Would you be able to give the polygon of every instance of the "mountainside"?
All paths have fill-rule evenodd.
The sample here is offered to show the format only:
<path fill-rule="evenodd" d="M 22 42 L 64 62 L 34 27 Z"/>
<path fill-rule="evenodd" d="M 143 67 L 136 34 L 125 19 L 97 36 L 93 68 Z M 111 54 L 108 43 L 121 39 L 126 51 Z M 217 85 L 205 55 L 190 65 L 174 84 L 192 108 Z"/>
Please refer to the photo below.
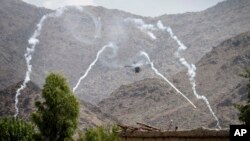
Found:
<path fill-rule="evenodd" d="M 1 65 L 0 74 L 0 91 L 7 87 L 19 81 L 23 81 L 25 72 L 26 70 L 26 66 L 24 56 L 26 49 L 27 44 L 27 40 L 30 36 L 34 30 L 36 24 L 39 20 L 45 13 L 49 12 L 49 10 L 33 7 L 35 6 L 28 5 L 24 3 L 19 0 L 0 0 L 0 20 L 1 18 L 0 25 L 0 67 Z"/>
<path fill-rule="evenodd" d="M 183 54 L 190 62 L 196 63 L 199 59 L 214 47 L 218 46 L 221 42 L 227 39 L 235 36 L 244 32 L 248 32 L 250 28 L 249 24 L 250 0 L 227 0 L 222 2 L 221 2 L 214 6 L 203 11 L 197 12 L 190 12 L 182 14 L 172 15 L 164 15 L 158 18 L 163 21 L 162 22 L 171 26 L 174 32 L 183 43 L 188 47 L 189 47 L 187 51 Z"/>
<path fill-rule="evenodd" d="M 19 116 L 23 118 L 24 119 L 28 120 L 30 115 L 29 114 L 35 110 L 35 106 L 34 105 L 35 101 L 41 98 L 41 97 L 39 94 L 41 90 L 38 86 L 31 82 L 29 83 L 28 83 L 27 87 L 23 92 L 22 90 L 22 95 L 19 96 L 19 101 L 18 106 L 20 107 L 19 112 Z M 0 92 L 0 101 L 1 99 L 0 105 L 1 103 L 0 110 L 0 116 L 14 116 L 16 111 L 15 110 L 15 96 L 17 88 L 21 85 L 22 82 L 19 82 L 19 83 L 12 85 L 1 91 Z"/>
<path fill-rule="evenodd" d="M 69 81 L 72 88 L 76 85 L 79 78 L 84 74 L 91 62 L 95 59 L 97 51 L 111 42 L 114 44 L 113 48 L 107 48 L 100 56 L 100 58 L 92 68 L 86 78 L 80 83 L 79 88 L 75 90 L 79 97 L 91 103 L 97 103 L 110 94 L 121 85 L 127 84 L 147 78 L 154 78 L 155 76 L 150 69 L 144 68 L 141 73 L 136 74 L 129 68 L 123 66 L 130 66 L 138 62 L 138 53 L 143 50 L 147 52 L 157 68 L 165 76 L 169 77 L 184 69 L 173 55 L 177 50 L 177 44 L 169 35 L 166 31 L 161 31 L 156 24 L 160 19 L 165 26 L 170 25 L 173 31 L 184 44 L 188 47 L 187 51 L 182 53 L 188 60 L 194 63 L 200 59 L 205 53 L 225 39 L 249 30 L 250 26 L 249 24 L 250 20 L 249 16 L 250 8 L 248 0 L 229 0 L 221 3 L 216 6 L 201 12 L 190 13 L 174 15 L 165 15 L 154 18 L 137 16 L 117 10 L 111 10 L 100 7 L 83 7 L 82 12 L 79 8 L 68 7 L 60 17 L 51 17 L 46 19 L 42 27 L 41 34 L 38 38 L 39 42 L 33 55 L 31 63 L 33 65 L 31 77 L 32 81 L 40 87 L 42 86 L 45 77 L 50 71 L 55 71 L 64 73 Z M 32 34 L 36 26 L 43 14 L 54 12 L 44 9 L 40 9 L 26 4 L 16 0 L 5 1 L 1 0 L 1 30 L 1 36 L 12 37 L 8 34 L 14 35 L 7 44 L 5 38 L 1 38 L 1 66 L 0 79 L 1 77 L 0 89 L 4 89 L 13 82 L 22 81 L 24 78 L 26 67 L 23 55 L 28 45 L 28 39 Z M 17 32 L 11 31 L 12 28 L 18 29 Z M 19 25 L 10 25 L 14 23 Z"/>
<path fill-rule="evenodd" d="M 104 112 L 109 113 L 116 117 L 122 122 L 126 124 L 134 124 L 137 122 L 143 122 L 148 124 L 166 129 L 169 127 L 171 120 L 173 120 L 172 124 L 182 129 L 196 128 L 202 126 L 214 128 L 216 124 L 215 120 L 210 113 L 204 101 L 196 99 L 192 93 L 191 87 L 185 70 L 172 77 L 172 80 L 177 87 L 193 101 L 198 108 L 194 109 L 190 104 L 172 89 L 163 81 L 159 79 L 148 79 L 136 82 L 128 85 L 122 86 L 111 94 L 109 98 L 103 100 L 99 105 Z M 206 54 L 196 65 L 197 69 L 197 90 L 199 94 L 207 97 L 213 110 L 218 117 L 222 127 L 227 129 L 229 124 L 235 124 L 239 123 L 237 114 L 237 110 L 233 106 L 234 103 L 243 102 L 247 99 L 247 80 L 239 76 L 239 74 L 244 72 L 244 69 L 250 66 L 250 32 L 247 32 L 226 40 Z"/>
<path fill-rule="evenodd" d="M 25 3 L 20 0 L 0 0 L 0 112 L 0 116 L 13 115 L 15 111 L 14 106 L 15 91 L 25 79 L 27 67 L 26 60 L 30 59 L 31 81 L 25 89 L 21 91 L 20 102 L 20 114 L 23 118 L 28 119 L 27 115 L 34 110 L 34 100 L 39 98 L 39 94 L 46 76 L 51 72 L 58 72 L 64 74 L 81 102 L 81 128 L 114 121 L 120 121 L 127 124 L 133 124 L 137 122 L 143 122 L 166 129 L 171 123 L 183 129 L 203 126 L 215 127 L 215 120 L 202 100 L 197 100 L 193 94 L 186 70 L 175 55 L 179 53 L 180 57 L 184 57 L 189 63 L 195 63 L 197 68 L 196 80 L 198 93 L 207 97 L 214 111 L 221 123 L 222 127 L 226 127 L 230 124 L 239 123 L 236 110 L 232 105 L 237 102 L 244 102 L 246 95 L 246 81 L 237 75 L 249 66 L 250 48 L 249 44 L 250 18 L 250 0 L 230 0 L 224 1 L 204 11 L 170 15 L 163 15 L 159 17 L 143 17 L 122 11 L 90 6 L 68 7 L 55 11 L 36 7 Z M 188 102 L 163 81 L 157 77 L 149 64 L 151 60 L 154 64 L 155 68 L 172 82 L 186 95 L 191 99 L 198 108 L 194 110 Z M 141 51 L 148 53 L 150 61 L 142 55 Z M 77 81 L 82 77 L 82 82 Z M 187 50 L 183 50 L 185 44 Z"/>
<path fill-rule="evenodd" d="M 112 123 L 118 123 L 117 119 L 107 114 L 101 112 L 99 108 L 89 103 L 80 100 L 80 119 L 79 123 L 80 127 L 79 128 L 83 130 L 89 127 L 98 126 L 105 124 Z M 36 85 L 32 82 L 29 82 L 26 89 L 25 89 L 19 97 L 19 105 L 18 103 L 19 110 L 19 114 L 18 116 L 26 120 L 30 120 L 31 113 L 35 111 L 35 101 L 40 100 L 41 98 L 41 89 Z M 15 112 L 15 97 L 16 91 L 20 86 L 21 82 L 20 82 L 15 85 L 10 86 L 2 91 L 0 91 L 0 101 L 1 99 L 0 106 L 0 117 L 7 116 L 14 116 Z"/>

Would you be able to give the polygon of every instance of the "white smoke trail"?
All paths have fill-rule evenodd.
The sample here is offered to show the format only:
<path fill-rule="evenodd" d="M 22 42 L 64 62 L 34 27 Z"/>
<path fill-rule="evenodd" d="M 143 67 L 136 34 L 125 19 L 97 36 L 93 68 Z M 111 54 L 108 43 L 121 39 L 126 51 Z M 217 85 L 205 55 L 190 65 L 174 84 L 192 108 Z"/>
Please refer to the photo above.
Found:
<path fill-rule="evenodd" d="M 196 107 L 193 102 L 189 99 L 179 90 L 165 77 L 155 68 L 153 62 L 151 61 L 149 56 L 146 52 L 142 51 L 140 53 L 141 56 L 145 56 L 149 62 L 148 62 L 150 65 L 152 69 L 155 73 L 156 74 L 166 81 L 169 85 L 173 88 L 187 100 L 195 109 Z"/>
<path fill-rule="evenodd" d="M 100 38 L 101 36 L 101 30 L 102 26 L 101 19 L 99 16 L 97 22 L 95 25 L 96 27 L 95 38 Z"/>
<path fill-rule="evenodd" d="M 161 21 L 158 21 L 157 25 L 159 29 L 164 30 L 162 31 L 168 30 L 166 31 L 170 34 L 171 38 L 175 40 L 179 46 L 177 51 L 175 52 L 175 56 L 178 58 L 182 65 L 183 65 L 188 69 L 188 73 L 187 73 L 189 77 L 190 83 L 191 83 L 193 92 L 197 99 L 199 99 L 203 100 L 206 104 L 209 110 L 215 119 L 217 123 L 217 127 L 220 129 L 221 129 L 220 124 L 218 118 L 213 111 L 208 100 L 205 96 L 201 95 L 198 94 L 196 90 L 196 83 L 195 79 L 196 73 L 196 68 L 194 64 L 189 64 L 185 59 L 180 56 L 180 51 L 186 50 L 188 48 L 177 38 L 179 37 L 175 36 L 171 28 L 169 27 L 165 27 L 162 23 Z"/>
<path fill-rule="evenodd" d="M 78 87 L 83 79 L 87 76 L 89 72 L 96 63 L 98 61 L 99 57 L 103 51 L 107 48 L 112 48 L 112 49 L 116 47 L 112 42 L 110 43 L 109 44 L 104 46 L 98 51 L 95 59 L 89 66 L 83 76 L 81 76 L 76 85 L 73 89 L 73 92 L 75 92 L 75 91 Z"/>
<path fill-rule="evenodd" d="M 147 32 L 147 33 L 151 38 L 155 40 L 156 38 L 156 37 L 152 32 L 148 31 Z"/>
<path fill-rule="evenodd" d="M 18 97 L 20 96 L 21 92 L 25 87 L 26 89 L 27 84 L 30 80 L 30 75 L 32 71 L 32 65 L 30 63 L 31 59 L 32 61 L 32 56 L 35 50 L 36 46 L 39 42 L 39 40 L 38 38 L 42 29 L 43 24 L 46 19 L 49 18 L 53 17 L 57 17 L 61 16 L 66 9 L 67 8 L 61 8 L 56 11 L 52 13 L 47 14 L 42 17 L 37 25 L 37 27 L 33 34 L 29 39 L 28 42 L 30 46 L 29 45 L 26 49 L 26 53 L 24 54 L 26 62 L 27 68 L 27 69 L 26 73 L 25 78 L 21 86 L 17 89 L 15 97 L 15 108 L 16 112 L 14 116 L 16 117 L 19 113 L 18 102 L 19 102 Z"/>
<path fill-rule="evenodd" d="M 95 38 L 100 38 L 101 36 L 101 27 L 102 29 L 101 18 L 100 17 L 96 18 L 93 14 L 88 11 L 82 8 L 84 7 L 81 6 L 76 6 L 76 7 L 80 12 L 84 12 L 85 13 L 91 18 L 94 23 L 96 31 L 95 29 Z"/>
<path fill-rule="evenodd" d="M 150 31 L 153 31 L 157 29 L 156 27 L 155 29 L 155 26 L 151 24 L 147 24 L 141 19 L 127 18 L 123 20 L 126 22 L 131 22 L 135 24 L 137 28 L 138 28 L 143 32 L 147 34 L 154 40 L 156 39 L 156 36 Z"/>

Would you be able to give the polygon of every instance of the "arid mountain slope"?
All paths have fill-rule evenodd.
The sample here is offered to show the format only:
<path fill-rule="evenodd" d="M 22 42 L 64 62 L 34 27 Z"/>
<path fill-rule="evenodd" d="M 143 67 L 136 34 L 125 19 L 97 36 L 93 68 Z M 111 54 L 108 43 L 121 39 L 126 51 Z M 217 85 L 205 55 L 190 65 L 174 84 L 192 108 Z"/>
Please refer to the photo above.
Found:
<path fill-rule="evenodd" d="M 23 91 L 21 96 L 20 94 L 18 106 L 20 107 L 19 112 L 19 116 L 27 120 L 31 117 L 30 116 L 29 114 L 35 110 L 35 106 L 34 105 L 35 101 L 41 98 L 40 94 L 39 96 L 41 90 L 38 86 L 31 82 L 29 84 L 28 82 L 27 88 Z M 12 85 L 1 91 L 0 92 L 0 105 L 1 103 L 0 110 L 0 116 L 14 116 L 16 112 L 15 109 L 15 96 L 17 88 L 21 85 L 21 82 L 18 83 L 14 85 Z"/>
<path fill-rule="evenodd" d="M 166 25 L 170 25 L 173 31 L 188 48 L 182 55 L 186 57 L 188 61 L 195 63 L 209 50 L 227 38 L 237 35 L 250 29 L 249 6 L 250 1 L 246 0 L 229 0 L 223 2 L 212 8 L 200 12 L 172 15 L 165 15 L 154 18 L 138 16 L 117 10 L 112 10 L 99 7 L 83 7 L 82 12 L 72 7 L 67 9 L 61 17 L 45 19 L 41 34 L 38 38 L 40 41 L 36 48 L 31 63 L 33 66 L 33 71 L 31 75 L 31 80 L 41 88 L 45 77 L 49 72 L 54 71 L 64 73 L 69 81 L 72 88 L 75 86 L 79 78 L 84 74 L 91 62 L 95 59 L 97 51 L 107 44 L 113 42 L 118 47 L 114 50 L 110 48 L 105 50 L 91 70 L 89 74 L 76 91 L 79 97 L 91 103 L 97 103 L 103 99 L 108 97 L 114 90 L 123 85 L 148 78 L 154 78 L 155 76 L 150 69 L 144 68 L 142 72 L 136 75 L 130 69 L 124 66 L 133 64 L 136 60 L 138 56 L 138 52 L 142 50 L 147 52 L 150 56 L 155 65 L 164 75 L 169 77 L 177 73 L 183 69 L 174 56 L 177 46 L 176 42 L 170 38 L 169 34 L 158 29 L 156 23 L 160 20 Z M 37 8 L 16 0 L 0 0 L 1 18 L 1 33 L 0 50 L 1 56 L 0 85 L 1 90 L 14 83 L 24 80 L 26 67 L 23 55 L 28 45 L 28 39 L 32 34 L 40 18 L 46 13 L 55 12 L 49 10 Z M 152 39 L 144 30 L 138 28 L 139 23 L 126 22 L 126 18 L 139 18 L 145 21 L 146 24 L 151 24 L 156 27 L 151 32 L 155 35 L 156 39 Z"/>
<path fill-rule="evenodd" d="M 242 33 L 250 30 L 249 22 L 250 2 L 249 0 L 227 0 L 217 4 L 213 7 L 209 8 L 206 10 L 198 12 L 190 12 L 182 14 L 172 15 L 163 15 L 156 19 L 162 20 L 162 22 L 170 26 L 181 41 L 189 48 L 183 55 L 191 62 L 196 63 L 204 55 L 214 47 L 218 46 L 221 42 L 227 39 L 235 36 Z"/>
<path fill-rule="evenodd" d="M 144 122 L 165 129 L 169 128 L 170 122 L 173 119 L 173 124 L 181 129 L 185 129 L 196 128 L 202 126 L 213 128 L 215 127 L 216 123 L 205 104 L 203 100 L 197 100 L 192 93 L 191 86 L 188 79 L 186 70 L 185 70 L 172 77 L 172 82 L 185 94 L 193 101 L 198 108 L 194 109 L 191 105 L 166 84 L 162 79 L 148 79 L 140 81 L 127 85 L 122 86 L 111 94 L 110 98 L 104 99 L 99 105 L 103 112 L 109 113 L 116 117 L 125 124 L 134 124 L 137 122 Z M 218 117 L 223 128 L 228 128 L 228 124 L 234 124 L 239 123 L 237 115 L 237 111 L 233 106 L 234 103 L 243 102 L 246 100 L 247 93 L 246 82 L 248 81 L 238 75 L 244 71 L 244 69 L 250 66 L 250 32 L 246 32 L 223 42 L 218 46 L 212 49 L 212 51 L 208 53 L 196 64 L 197 70 L 197 91 L 199 94 L 207 97 L 213 110 Z"/>
<path fill-rule="evenodd" d="M 231 106 L 237 102 L 246 100 L 246 81 L 237 75 L 243 71 L 245 67 L 249 67 L 249 48 L 250 12 L 250 0 L 228 0 L 220 3 L 215 6 L 204 11 L 173 15 L 165 15 L 153 18 L 134 15 L 122 11 L 89 6 L 83 7 L 68 7 L 60 17 L 49 17 L 44 21 L 41 32 L 38 38 L 39 42 L 33 55 L 31 63 L 32 67 L 31 82 L 20 97 L 21 116 L 27 119 L 27 114 L 34 110 L 33 104 L 44 82 L 45 76 L 50 72 L 59 72 L 65 75 L 73 89 L 79 79 L 85 72 L 91 63 L 95 60 L 97 52 L 105 45 L 113 42 L 113 48 L 106 48 L 93 66 L 88 75 L 81 83 L 75 93 L 86 102 L 81 102 L 81 124 L 85 127 L 117 120 L 102 113 L 110 113 L 124 123 L 133 124 L 138 121 L 145 122 L 163 128 L 167 128 L 171 121 L 181 129 L 204 126 L 209 127 L 215 127 L 215 121 L 204 102 L 196 99 L 193 94 L 186 72 L 174 55 L 178 48 L 176 43 L 166 31 L 161 31 L 156 24 L 160 19 L 165 26 L 170 26 L 175 35 L 189 48 L 180 54 L 189 62 L 197 64 L 197 93 L 207 96 L 215 113 L 218 117 L 223 128 L 229 124 L 238 123 L 236 110 Z M 17 88 L 24 79 L 26 68 L 26 63 L 24 57 L 29 40 L 36 28 L 37 24 L 44 14 L 56 12 L 54 11 L 35 7 L 18 0 L 0 0 L 0 86 L 1 116 L 14 114 L 14 96 Z M 193 109 L 188 102 L 154 74 L 151 68 L 147 65 L 143 65 L 140 73 L 134 73 L 133 68 L 127 67 L 139 62 L 143 59 L 139 54 L 140 50 L 148 53 L 155 66 L 162 74 L 168 78 L 197 105 L 198 109 Z M 99 104 L 101 110 L 91 104 L 94 104 Z"/>
<path fill-rule="evenodd" d="M 34 31 L 35 25 L 39 20 L 45 13 L 49 12 L 49 10 L 38 8 L 24 3 L 19 0 L 0 0 L 0 58 L 0 90 L 2 90 L 10 85 L 12 85 L 17 82 L 23 80 L 26 69 L 25 64 L 24 54 L 26 50 L 27 43 L 27 39 L 31 36 L 32 32 Z"/>
<path fill-rule="evenodd" d="M 117 119 L 107 114 L 101 112 L 100 109 L 93 105 L 80 100 L 80 119 L 79 124 L 80 124 L 79 128 L 82 130 L 87 128 L 90 127 L 97 126 L 105 124 L 113 123 L 117 123 L 118 121 Z M 19 97 L 19 105 L 18 103 L 19 110 L 19 114 L 18 116 L 26 120 L 30 120 L 31 113 L 35 111 L 35 101 L 41 99 L 41 89 L 36 85 L 32 82 L 29 82 L 26 89 L 25 89 Z M 16 90 L 20 85 L 22 83 L 18 83 L 15 85 L 9 86 L 8 88 L 2 91 L 0 91 L 0 117 L 7 116 L 14 116 L 15 112 L 15 99 L 14 99 Z"/>

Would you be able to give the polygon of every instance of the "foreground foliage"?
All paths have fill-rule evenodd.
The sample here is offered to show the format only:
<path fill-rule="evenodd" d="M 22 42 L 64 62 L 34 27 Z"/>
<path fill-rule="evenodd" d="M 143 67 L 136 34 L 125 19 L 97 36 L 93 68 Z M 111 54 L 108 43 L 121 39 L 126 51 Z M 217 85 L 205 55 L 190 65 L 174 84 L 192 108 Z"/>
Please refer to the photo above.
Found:
<path fill-rule="evenodd" d="M 250 70 L 249 68 L 247 71 L 246 69 L 246 73 L 241 75 L 242 77 L 247 78 L 249 79 L 249 81 L 247 85 L 248 87 L 248 100 L 246 105 L 240 105 L 238 104 L 234 106 L 240 111 L 239 118 L 239 120 L 243 122 L 247 125 L 250 125 Z"/>
<path fill-rule="evenodd" d="M 78 138 L 74 131 L 77 129 L 79 114 L 79 104 L 76 98 L 71 91 L 64 77 L 60 76 L 62 75 L 52 73 L 47 77 L 43 88 L 42 93 L 43 100 L 35 102 L 35 105 L 37 109 L 32 115 L 32 122 L 37 126 L 34 126 L 18 118 L 12 118 L 14 117 L 6 118 L 0 118 L 0 141 L 73 141 L 73 135 L 75 134 L 74 138 L 74 140 Z M 77 141 L 119 141 L 118 134 L 119 127 L 115 126 L 100 126 L 102 127 L 91 128 L 82 133 Z"/>
<path fill-rule="evenodd" d="M 79 112 L 79 104 L 76 98 L 71 91 L 64 77 L 60 76 L 62 75 L 51 73 L 46 79 L 45 84 L 42 91 L 42 96 L 45 101 L 38 101 L 35 103 L 37 110 L 32 116 L 33 121 L 37 126 L 40 131 L 43 140 L 50 141 L 62 141 L 71 139 L 72 136 L 77 128 Z"/>
<path fill-rule="evenodd" d="M 80 141 L 119 141 L 118 133 L 119 129 L 117 126 L 101 126 L 99 127 L 91 128 L 86 131 L 79 140 Z"/>
<path fill-rule="evenodd" d="M 14 118 L 14 117 L 12 118 L 0 118 L 0 141 L 35 141 L 35 132 L 34 127 L 30 124 L 18 118 Z"/>

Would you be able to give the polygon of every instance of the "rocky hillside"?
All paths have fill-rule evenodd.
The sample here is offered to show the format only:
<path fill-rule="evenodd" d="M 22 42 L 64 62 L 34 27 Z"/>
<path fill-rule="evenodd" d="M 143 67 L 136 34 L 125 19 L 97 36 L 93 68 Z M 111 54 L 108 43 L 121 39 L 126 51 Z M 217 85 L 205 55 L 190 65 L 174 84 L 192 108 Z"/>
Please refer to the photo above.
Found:
<path fill-rule="evenodd" d="M 107 114 L 101 112 L 99 108 L 89 103 L 80 100 L 80 119 L 79 124 L 81 125 L 78 127 L 82 130 L 89 127 L 97 126 L 110 123 L 118 123 L 117 119 Z M 36 110 L 34 105 L 35 101 L 40 100 L 41 98 L 41 89 L 36 85 L 32 82 L 29 82 L 26 89 L 25 89 L 19 97 L 19 105 L 18 103 L 19 109 L 19 117 L 26 120 L 30 120 L 30 114 Z M 20 82 L 15 85 L 10 86 L 4 90 L 0 92 L 0 101 L 1 99 L 0 106 L 0 117 L 7 116 L 13 116 L 15 113 L 15 98 L 14 100 L 16 90 L 20 87 L 21 82 Z"/>
<path fill-rule="evenodd" d="M 190 12 L 182 14 L 172 15 L 164 15 L 158 18 L 163 21 L 163 23 L 167 24 L 172 27 L 174 32 L 185 45 L 190 48 L 184 53 L 185 57 L 192 62 L 197 62 L 204 55 L 214 47 L 218 46 L 221 42 L 227 39 L 235 36 L 242 33 L 250 30 L 249 23 L 248 19 L 249 19 L 250 4 L 249 0 L 226 0 L 219 3 L 213 7 L 209 8 L 206 10 L 199 12 Z"/>
<path fill-rule="evenodd" d="M 45 13 L 49 12 L 49 10 L 37 8 L 33 6 L 24 3 L 19 0 L 0 0 L 0 20 L 1 18 L 0 25 L 0 67 L 1 65 L 0 74 L 0 91 L 15 83 L 19 81 L 23 81 L 24 75 L 26 70 L 26 66 L 24 58 L 24 54 L 26 50 L 27 40 L 31 35 L 35 28 L 35 25 L 39 20 Z"/>
<path fill-rule="evenodd" d="M 250 0 L 226 0 L 204 11 L 172 15 L 165 15 L 153 18 L 135 15 L 118 10 L 106 9 L 102 7 L 67 7 L 60 17 L 48 17 L 43 23 L 41 33 L 38 38 L 39 42 L 31 60 L 32 69 L 31 82 L 23 92 L 20 98 L 21 116 L 28 119 L 27 115 L 35 109 L 32 105 L 37 98 L 46 76 L 49 72 L 59 72 L 65 75 L 73 89 L 79 79 L 85 72 L 91 63 L 95 60 L 97 52 L 104 46 L 112 42 L 114 46 L 105 49 L 101 54 L 87 76 L 80 84 L 75 93 L 81 100 L 81 124 L 85 127 L 93 125 L 98 125 L 104 122 L 115 121 L 115 118 L 125 123 L 132 124 L 137 121 L 145 122 L 165 129 L 173 119 L 173 123 L 181 128 L 195 128 L 201 126 L 215 127 L 214 120 L 203 101 L 198 101 L 194 96 L 185 70 L 174 56 L 178 48 L 177 44 L 166 31 L 162 31 L 157 25 L 158 20 L 166 26 L 170 26 L 174 34 L 189 48 L 180 54 L 189 62 L 196 63 L 197 69 L 197 85 L 198 93 L 207 96 L 223 127 L 227 127 L 229 123 L 238 123 L 236 111 L 231 104 L 245 100 L 246 94 L 245 80 L 237 75 L 249 66 L 249 48 L 250 12 Z M 0 0 L 0 93 L 1 116 L 14 114 L 14 95 L 16 89 L 24 79 L 26 68 L 26 64 L 24 56 L 29 39 L 37 27 L 37 24 L 44 15 L 55 11 L 36 7 L 25 3 L 20 0 Z M 199 107 L 194 109 L 179 95 L 155 75 L 151 68 L 143 62 L 143 58 L 139 54 L 140 50 L 148 53 L 155 66 L 162 74 L 168 78 Z M 132 65 L 143 63 L 140 73 L 135 73 Z M 102 113 L 112 113 L 113 118 Z M 92 104 L 99 104 L 101 110 Z"/>
<path fill-rule="evenodd" d="M 30 116 L 29 114 L 35 110 L 35 106 L 34 105 L 35 101 L 41 98 L 40 94 L 39 96 L 41 90 L 38 86 L 31 82 L 29 84 L 28 82 L 27 88 L 23 91 L 22 92 L 22 96 L 21 94 L 19 98 L 19 102 L 18 106 L 20 107 L 19 114 L 19 116 L 27 120 L 31 117 Z M 12 85 L 1 91 L 0 92 L 0 101 L 1 99 L 0 105 L 1 103 L 0 110 L 0 116 L 14 116 L 16 111 L 15 110 L 15 97 L 16 91 L 20 86 L 22 82 L 19 82 L 18 84 Z"/>
<path fill-rule="evenodd" d="M 137 122 L 142 122 L 166 129 L 168 130 L 171 120 L 174 120 L 171 124 L 177 126 L 182 129 L 196 128 L 201 126 L 213 128 L 215 127 L 216 123 L 205 104 L 204 101 L 197 100 L 192 93 L 191 87 L 185 70 L 172 77 L 172 82 L 185 94 L 193 101 L 198 108 L 194 109 L 185 99 L 179 95 L 164 82 L 160 79 L 147 79 L 122 86 L 111 94 L 110 98 L 108 98 L 99 103 L 99 105 L 104 112 L 109 113 L 116 117 L 125 124 L 134 124 Z M 233 106 L 234 103 L 241 103 L 245 101 L 247 97 L 247 80 L 239 76 L 239 74 L 244 72 L 244 69 L 250 66 L 250 32 L 247 32 L 226 40 L 216 47 L 213 48 L 211 52 L 207 53 L 196 65 L 197 69 L 197 91 L 199 94 L 207 97 L 215 113 L 218 117 L 223 128 L 228 128 L 228 124 L 235 124 L 239 123 L 236 109 Z"/>
<path fill-rule="evenodd" d="M 98 50 L 109 42 L 113 42 L 117 47 L 114 51 L 109 48 L 105 50 L 86 78 L 80 85 L 76 92 L 80 98 L 92 103 L 97 103 L 110 95 L 114 90 L 123 85 L 148 78 L 154 78 L 155 76 L 150 69 L 144 68 L 142 73 L 134 74 L 131 69 L 123 66 L 131 65 L 136 61 L 139 51 L 144 50 L 149 54 L 155 65 L 164 75 L 170 77 L 183 69 L 178 63 L 173 54 L 177 49 L 177 44 L 167 33 L 162 31 L 157 28 L 156 23 L 160 20 L 166 25 L 170 25 L 177 36 L 189 49 L 181 55 L 186 57 L 188 61 L 195 62 L 199 60 L 205 53 L 225 39 L 250 30 L 249 20 L 250 2 L 247 0 L 229 0 L 221 3 L 216 6 L 200 12 L 172 15 L 165 15 L 154 18 L 137 16 L 132 14 L 116 10 L 112 10 L 99 7 L 83 7 L 82 12 L 72 7 L 67 9 L 61 17 L 53 18 L 48 18 L 44 23 L 43 28 L 39 37 L 40 42 L 37 46 L 31 62 L 33 66 L 33 70 L 31 78 L 34 83 L 41 87 L 45 77 L 50 71 L 55 71 L 64 73 L 69 81 L 72 88 L 75 86 L 80 76 L 82 76 L 90 64 L 95 58 Z M 0 0 L 1 32 L 0 34 L 1 38 L 0 44 L 1 62 L 0 79 L 0 89 L 3 89 L 15 82 L 22 81 L 24 78 L 26 67 L 23 55 L 28 44 L 27 40 L 32 34 L 40 18 L 46 13 L 55 12 L 44 9 L 40 9 L 17 0 Z M 133 21 L 134 18 L 142 19 L 145 23 L 140 20 Z M 151 38 L 154 33 L 155 39 Z M 152 33 L 148 35 L 149 30 Z M 151 31 L 149 29 L 154 26 Z M 147 26 L 145 24 L 152 24 Z"/>

